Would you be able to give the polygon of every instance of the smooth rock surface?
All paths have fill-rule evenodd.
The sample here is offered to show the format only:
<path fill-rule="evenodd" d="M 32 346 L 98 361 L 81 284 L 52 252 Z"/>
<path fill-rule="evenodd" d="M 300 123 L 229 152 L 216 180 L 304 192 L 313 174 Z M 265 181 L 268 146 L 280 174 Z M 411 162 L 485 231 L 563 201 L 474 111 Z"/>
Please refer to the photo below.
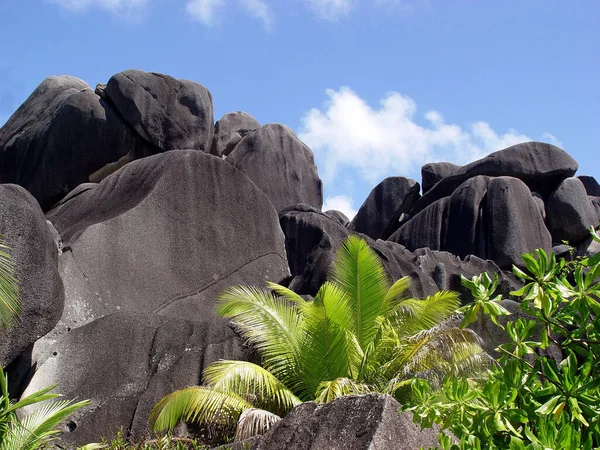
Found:
<path fill-rule="evenodd" d="M 423 195 L 427 192 L 438 182 L 443 178 L 453 173 L 462 167 L 461 166 L 446 162 L 438 162 L 434 163 L 428 163 L 421 167 L 422 189 Z"/>
<path fill-rule="evenodd" d="M 552 247 L 552 239 L 545 225 L 538 206 L 533 198 L 529 189 L 521 180 L 510 177 L 496 177 L 489 182 L 484 214 L 486 218 L 486 258 L 494 261 L 500 268 L 510 270 L 513 264 L 523 266 L 522 255 L 539 248 L 549 251 Z"/>
<path fill-rule="evenodd" d="M 60 444 L 64 446 L 70 444 L 81 445 L 113 438 L 121 427 L 129 429 L 134 440 L 141 438 L 147 430 L 148 415 L 153 405 L 164 396 L 175 390 L 200 383 L 202 370 L 217 359 L 246 359 L 247 355 L 225 319 L 211 320 L 198 317 L 193 320 L 186 320 L 191 314 L 182 314 L 178 317 L 154 315 L 141 310 L 139 314 L 118 313 L 106 316 L 74 330 L 52 342 L 38 357 L 39 366 L 24 395 L 59 382 L 59 392 L 67 399 L 90 399 L 94 404 L 75 412 L 63 426 Z"/>
<path fill-rule="evenodd" d="M 277 124 L 268 124 L 257 129 L 244 137 L 225 160 L 246 174 L 269 198 L 277 211 L 298 204 L 307 204 L 320 210 L 323 202 L 322 186 L 312 152 L 296 135 L 288 126 Z"/>
<path fill-rule="evenodd" d="M 164 153 L 132 162 L 94 187 L 78 194 L 51 211 L 47 216 L 62 238 L 63 252 L 59 260 L 61 274 L 65 283 L 66 299 L 65 313 L 55 333 L 59 334 L 108 314 L 119 311 L 137 313 L 142 312 L 194 319 L 217 318 L 214 308 L 215 297 L 224 289 L 232 285 L 264 285 L 267 280 L 278 282 L 289 275 L 283 234 L 280 228 L 277 215 L 266 196 L 243 174 L 221 159 L 203 152 L 193 151 L 178 151 Z"/>
<path fill-rule="evenodd" d="M 58 250 L 43 213 L 35 199 L 22 187 L 15 185 L 0 185 L 0 232 L 6 245 L 10 247 L 10 253 L 16 264 L 16 276 L 19 285 L 22 308 L 18 324 L 10 329 L 0 329 L 0 366 L 5 367 L 14 360 L 38 339 L 51 331 L 59 320 L 63 311 L 64 295 L 63 285 L 58 270 Z M 19 380 L 10 380 L 15 383 Z"/>
<path fill-rule="evenodd" d="M 245 136 L 252 131 L 260 127 L 260 123 L 252 116 L 242 111 L 227 113 L 215 123 L 214 138 L 210 150 L 211 154 L 218 156 L 226 157 Z"/>
<path fill-rule="evenodd" d="M 600 185 L 594 177 L 581 175 L 577 177 L 583 184 L 588 195 L 589 196 L 600 197 Z"/>
<path fill-rule="evenodd" d="M 574 175 L 578 167 L 577 162 L 563 150 L 550 144 L 535 142 L 525 142 L 493 153 L 479 160 L 475 161 L 460 168 L 446 176 L 420 198 L 415 205 L 411 214 L 415 214 L 434 202 L 449 195 L 465 181 L 478 175 L 484 175 L 492 177 L 507 176 L 517 178 L 524 182 L 531 190 L 540 193 L 545 199 L 554 191 L 561 181 Z"/>
<path fill-rule="evenodd" d="M 438 427 L 421 430 L 412 420 L 412 413 L 408 412 L 399 413 L 400 404 L 391 397 L 378 394 L 371 394 L 360 396 L 352 395 L 339 398 L 321 406 L 311 402 L 304 403 L 292 410 L 284 419 L 273 426 L 262 438 L 250 443 L 251 450 L 385 450 L 417 450 L 423 447 L 437 446 Z"/>
<path fill-rule="evenodd" d="M 546 202 L 546 222 L 554 240 L 559 242 L 565 240 L 574 246 L 589 236 L 589 227 L 598 225 L 598 217 L 594 207 L 588 198 L 586 190 L 582 182 L 576 178 L 569 178 L 564 180 Z"/>
<path fill-rule="evenodd" d="M 0 130 L 0 183 L 14 183 L 25 187 L 38 201 L 45 211 L 78 185 L 85 182 L 99 170 L 124 158 L 128 161 L 152 153 L 152 149 L 139 138 L 106 101 L 94 93 L 84 81 L 75 78 L 62 76 L 46 78 Z"/>
<path fill-rule="evenodd" d="M 349 218 L 342 212 L 337 210 L 329 210 L 324 212 L 324 214 L 335 220 L 341 225 L 346 228 L 350 222 Z"/>
<path fill-rule="evenodd" d="M 145 140 L 161 150 L 199 150 L 209 152 L 212 143 L 214 131 L 213 106 L 212 97 L 207 88 L 193 81 L 178 79 L 163 74 L 136 70 L 127 70 L 111 76 L 103 92 L 126 121 Z"/>
<path fill-rule="evenodd" d="M 375 240 L 381 238 L 393 219 L 397 220 L 401 213 L 408 213 L 418 198 L 420 187 L 418 183 L 412 179 L 396 176 L 398 177 L 389 177 L 385 179 L 374 188 L 370 193 L 359 209 L 356 215 L 348 226 L 349 230 L 365 234 Z"/>

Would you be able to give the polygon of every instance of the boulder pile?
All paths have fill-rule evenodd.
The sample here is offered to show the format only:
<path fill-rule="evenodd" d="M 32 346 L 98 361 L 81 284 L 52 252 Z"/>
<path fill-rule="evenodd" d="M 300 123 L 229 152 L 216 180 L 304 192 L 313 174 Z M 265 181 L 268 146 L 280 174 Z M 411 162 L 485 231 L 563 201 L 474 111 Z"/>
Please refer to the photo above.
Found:
<path fill-rule="evenodd" d="M 201 382 L 202 369 L 219 358 L 246 359 L 253 357 L 226 322 L 214 313 L 215 295 L 230 285 L 264 285 L 267 280 L 283 284 L 303 295 L 314 295 L 327 276 L 337 248 L 350 233 L 360 233 L 379 254 L 392 281 L 409 275 L 413 294 L 420 298 L 442 289 L 460 290 L 464 302 L 471 300 L 459 282 L 461 274 L 470 277 L 484 272 L 500 274 L 500 288 L 506 299 L 519 283 L 509 270 L 521 262 L 521 254 L 540 248 L 565 252 L 565 240 L 581 254 L 589 252 L 588 228 L 600 222 L 600 186 L 592 177 L 574 177 L 579 164 L 558 147 L 536 141 L 515 145 L 464 166 L 437 162 L 423 165 L 421 182 L 399 176 L 387 178 L 374 188 L 351 221 L 340 211 L 323 211 L 322 186 L 312 152 L 289 127 L 278 124 L 261 125 L 245 112 L 231 112 L 214 123 L 211 93 L 199 83 L 128 69 L 93 89 L 81 80 L 66 76 L 46 78 L 0 130 L 0 231 L 16 259 L 24 311 L 16 328 L 0 331 L 0 362 L 8 371 L 14 396 L 57 383 L 66 398 L 90 398 L 94 406 L 79 411 L 64 427 L 63 444 L 83 444 L 114 435 L 121 426 L 134 438 L 146 433 L 148 412 L 154 403 L 171 391 Z M 344 429 L 341 414 L 366 428 L 361 437 L 369 448 L 386 448 L 388 436 L 403 431 L 408 448 L 418 448 L 432 436 L 419 435 L 406 418 L 393 415 L 389 398 L 373 397 L 344 399 L 325 406 L 304 404 L 254 446 L 261 449 L 277 449 L 303 435 L 312 442 L 333 442 L 329 448 L 368 448 L 349 445 L 356 436 Z"/>

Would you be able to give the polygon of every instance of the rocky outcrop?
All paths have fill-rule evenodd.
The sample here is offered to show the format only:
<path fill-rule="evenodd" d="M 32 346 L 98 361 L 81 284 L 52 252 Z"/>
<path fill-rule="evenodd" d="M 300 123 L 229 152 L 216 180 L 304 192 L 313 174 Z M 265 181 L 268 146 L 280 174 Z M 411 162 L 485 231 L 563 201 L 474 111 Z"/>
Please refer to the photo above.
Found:
<path fill-rule="evenodd" d="M 583 182 L 576 178 L 569 178 L 564 180 L 546 202 L 547 219 L 546 222 L 554 240 L 560 242 L 564 240 L 576 245 L 589 236 L 589 227 L 598 225 L 598 216 L 594 207 L 588 198 Z"/>
<path fill-rule="evenodd" d="M 429 191 L 437 182 L 461 168 L 462 167 L 448 162 L 439 162 L 435 163 L 428 163 L 421 167 L 422 188 L 423 194 Z"/>
<path fill-rule="evenodd" d="M 94 404 L 75 413 L 63 426 L 62 445 L 80 445 L 112 438 L 121 427 L 128 429 L 133 437 L 139 439 L 146 433 L 148 416 L 153 405 L 164 396 L 175 390 L 200 383 L 203 368 L 220 358 L 246 359 L 247 355 L 224 319 L 211 320 L 189 314 L 178 317 L 148 314 L 143 309 L 137 314 L 117 313 L 106 316 L 74 330 L 51 342 L 45 350 L 37 354 L 38 368 L 24 395 L 54 384 L 59 383 L 61 393 L 67 398 L 90 399 Z"/>
<path fill-rule="evenodd" d="M 206 88 L 195 82 L 173 78 L 167 75 L 136 70 L 127 70 L 111 77 L 104 90 L 104 94 L 129 125 L 145 140 L 162 151 L 183 149 L 209 151 L 212 143 L 214 131 L 212 96 Z"/>
<path fill-rule="evenodd" d="M 116 166 L 153 152 L 151 146 L 144 143 L 113 109 L 109 103 L 94 93 L 84 81 L 71 77 L 47 77 L 0 130 L 0 183 L 14 183 L 25 187 L 38 201 L 45 211 L 80 184 L 89 181 L 91 177 L 101 177 L 100 171 L 107 165 Z"/>
<path fill-rule="evenodd" d="M 535 142 L 526 142 L 493 153 L 481 159 L 466 165 L 452 172 L 444 177 L 422 196 L 413 209 L 413 214 L 415 214 L 434 202 L 449 195 L 465 181 L 479 175 L 484 175 L 492 177 L 507 176 L 517 178 L 524 182 L 531 190 L 539 193 L 545 197 L 549 196 L 564 179 L 574 175 L 578 167 L 577 162 L 563 150 L 550 144 Z"/>
<path fill-rule="evenodd" d="M 271 124 L 260 127 L 244 137 L 225 160 L 246 174 L 269 198 L 277 211 L 298 204 L 306 204 L 320 210 L 323 202 L 322 189 L 322 183 L 319 177 L 312 152 L 305 144 L 301 142 L 290 128 L 279 124 Z"/>
<path fill-rule="evenodd" d="M 147 313 L 189 318 L 218 319 L 213 309 L 216 295 L 228 286 L 242 284 L 263 284 L 267 280 L 278 282 L 289 275 L 284 244 L 284 237 L 279 227 L 277 215 L 266 196 L 243 174 L 219 158 L 198 151 L 179 151 L 165 153 L 133 162 L 95 186 L 70 198 L 48 213 L 48 218 L 54 225 L 62 240 L 63 252 L 59 261 L 66 294 L 65 312 L 56 333 L 62 333 L 113 312 Z"/>
<path fill-rule="evenodd" d="M 419 197 L 420 186 L 417 182 L 411 179 L 403 177 L 388 177 L 376 186 L 371 192 L 360 208 L 355 216 L 348 226 L 348 230 L 365 234 L 374 239 L 385 238 L 384 234 L 394 220 L 397 224 L 401 214 L 409 212 L 416 201 Z"/>
<path fill-rule="evenodd" d="M 407 412 L 399 413 L 400 404 L 391 397 L 378 394 L 360 396 L 354 395 L 342 397 L 321 406 L 312 402 L 304 403 L 294 409 L 281 421 L 277 423 L 261 437 L 248 443 L 251 450 L 274 450 L 278 449 L 295 450 L 417 450 L 424 447 L 437 446 L 439 428 L 421 430 L 419 426 L 413 423 L 412 414 Z"/>
<path fill-rule="evenodd" d="M 214 138 L 210 150 L 211 154 L 224 157 L 228 156 L 238 143 L 249 133 L 260 127 L 259 122 L 252 116 L 242 111 L 239 111 L 226 114 L 216 122 L 214 132 Z"/>
<path fill-rule="evenodd" d="M 54 239 L 40 207 L 34 198 L 24 189 L 16 185 L 0 185 L 0 232 L 6 245 L 10 248 L 10 253 L 16 264 L 16 277 L 19 285 L 22 310 L 17 324 L 12 329 L 0 329 L 0 366 L 5 367 L 36 342 L 39 338 L 52 330 L 59 320 L 63 311 L 64 293 L 57 262 L 58 252 Z"/>

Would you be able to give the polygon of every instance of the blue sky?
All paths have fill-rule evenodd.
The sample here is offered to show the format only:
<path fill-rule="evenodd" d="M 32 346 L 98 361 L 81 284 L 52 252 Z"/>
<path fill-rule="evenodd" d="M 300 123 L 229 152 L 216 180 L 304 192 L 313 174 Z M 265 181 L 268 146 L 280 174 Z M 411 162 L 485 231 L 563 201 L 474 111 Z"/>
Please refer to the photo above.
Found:
<path fill-rule="evenodd" d="M 358 208 L 371 189 L 385 176 L 402 175 L 419 179 L 420 167 L 424 162 L 446 160 L 461 164 L 519 141 L 535 139 L 559 144 L 580 163 L 580 173 L 600 177 L 600 8 L 598 0 L 495 0 L 0 0 L 0 125 L 4 122 L 46 76 L 65 74 L 81 77 L 91 85 L 105 83 L 112 74 L 132 67 L 198 81 L 213 93 L 216 120 L 229 111 L 244 110 L 263 123 L 280 122 L 292 127 L 314 151 L 325 188 L 326 203 L 348 211 Z"/>

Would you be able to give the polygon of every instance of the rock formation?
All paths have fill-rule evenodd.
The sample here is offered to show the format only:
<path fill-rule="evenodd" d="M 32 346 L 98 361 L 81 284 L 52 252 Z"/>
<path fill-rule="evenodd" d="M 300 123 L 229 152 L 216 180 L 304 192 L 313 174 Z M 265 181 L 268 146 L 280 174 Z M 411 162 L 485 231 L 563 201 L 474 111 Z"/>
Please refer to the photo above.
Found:
<path fill-rule="evenodd" d="M 148 411 L 157 399 L 176 389 L 201 382 L 202 369 L 216 359 L 251 357 L 229 325 L 213 311 L 217 294 L 230 285 L 263 285 L 267 280 L 285 284 L 301 295 L 314 295 L 328 275 L 336 251 L 350 233 L 360 233 L 381 258 L 391 281 L 408 275 L 413 296 L 424 297 L 442 289 L 459 290 L 465 303 L 471 298 L 459 277 L 499 273 L 500 291 L 506 300 L 519 283 L 509 270 L 513 264 L 521 265 L 521 254 L 540 248 L 570 254 L 566 239 L 580 256 L 600 250 L 589 238 L 588 229 L 600 221 L 600 186 L 592 177 L 573 178 L 579 165 L 566 153 L 553 145 L 535 142 L 515 145 L 461 167 L 446 162 L 423 165 L 421 183 L 401 176 L 388 177 L 372 190 L 351 222 L 339 211 L 322 211 L 322 186 L 312 152 L 289 127 L 278 124 L 262 125 L 243 111 L 226 114 L 214 124 L 211 92 L 196 82 L 128 69 L 92 91 L 84 81 L 64 76 L 45 79 L 0 130 L 0 230 L 15 257 L 24 310 L 15 329 L 0 331 L 0 363 L 10 371 L 12 392 L 31 392 L 56 382 L 67 398 L 90 398 L 94 405 L 78 412 L 64 427 L 63 445 L 82 444 L 110 436 L 122 425 L 135 437 L 145 433 Z M 418 433 L 408 416 L 396 414 L 397 405 L 384 396 L 342 398 L 328 405 L 302 404 L 265 436 L 250 443 L 253 448 L 412 448 L 436 444 L 435 433 Z M 490 335 L 487 344 L 492 349 L 495 337 Z"/>

